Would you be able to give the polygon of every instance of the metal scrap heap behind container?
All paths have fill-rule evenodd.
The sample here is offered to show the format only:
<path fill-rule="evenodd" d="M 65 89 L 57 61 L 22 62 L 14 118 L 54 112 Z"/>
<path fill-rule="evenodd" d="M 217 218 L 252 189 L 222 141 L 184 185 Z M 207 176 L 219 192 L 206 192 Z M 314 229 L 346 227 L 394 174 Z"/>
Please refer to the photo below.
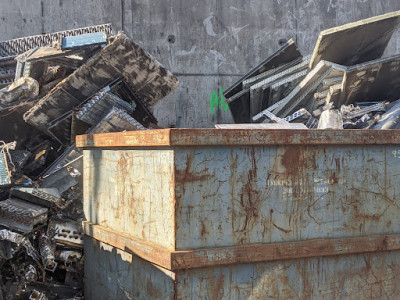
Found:
<path fill-rule="evenodd" d="M 115 35 L 110 24 L 96 26 L 76 29 L 0 42 L 0 87 L 4 86 L 0 91 L 0 187 L 0 299 L 83 299 L 83 265 L 84 259 L 82 222 L 85 218 L 83 211 L 82 188 L 82 151 L 75 146 L 75 135 L 139 130 L 144 131 L 158 126 L 152 111 L 153 106 L 177 87 L 178 81 L 176 77 L 122 32 Z"/>

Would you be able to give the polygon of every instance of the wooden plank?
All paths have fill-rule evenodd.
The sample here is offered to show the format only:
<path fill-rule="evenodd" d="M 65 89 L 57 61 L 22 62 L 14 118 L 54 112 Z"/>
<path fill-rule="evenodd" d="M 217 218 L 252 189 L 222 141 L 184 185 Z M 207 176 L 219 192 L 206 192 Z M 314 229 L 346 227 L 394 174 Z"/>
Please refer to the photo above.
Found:
<path fill-rule="evenodd" d="M 280 130 L 272 130 L 256 129 L 252 130 L 244 129 L 159 129 L 153 130 L 98 134 L 96 135 L 83 135 L 76 138 L 77 147 L 89 148 L 138 147 L 193 146 L 210 146 L 214 145 L 218 146 L 287 145 L 391 145 L 400 144 L 400 132 L 392 130 Z"/>
<path fill-rule="evenodd" d="M 169 270 L 175 270 L 197 268 L 210 267 L 220 265 L 225 265 L 283 260 L 316 257 L 387 251 L 400 250 L 400 234 L 370 236 L 351 238 L 325 239 L 319 239 L 302 241 L 266 244 L 255 244 L 243 246 L 211 248 L 209 249 L 199 249 L 183 251 L 173 251 L 145 241 L 131 238 L 127 235 L 122 235 L 104 227 L 84 222 L 84 232 L 93 238 L 127 252 L 132 253 L 142 258 Z"/>

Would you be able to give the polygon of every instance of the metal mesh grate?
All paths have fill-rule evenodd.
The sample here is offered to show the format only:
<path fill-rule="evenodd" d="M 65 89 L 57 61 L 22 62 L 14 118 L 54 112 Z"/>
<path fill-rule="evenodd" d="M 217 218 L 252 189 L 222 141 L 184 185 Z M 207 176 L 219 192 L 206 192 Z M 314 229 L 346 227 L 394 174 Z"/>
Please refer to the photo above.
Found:
<path fill-rule="evenodd" d="M 105 32 L 108 38 L 109 37 L 114 35 L 111 24 L 103 24 L 99 25 L 75 29 L 40 35 L 19 38 L 11 40 L 5 41 L 0 41 L 0 57 L 12 57 L 23 53 L 29 50 L 37 47 L 50 46 L 53 41 L 58 41 L 60 38 L 68 36 L 76 36 L 84 34 L 99 32 Z"/>

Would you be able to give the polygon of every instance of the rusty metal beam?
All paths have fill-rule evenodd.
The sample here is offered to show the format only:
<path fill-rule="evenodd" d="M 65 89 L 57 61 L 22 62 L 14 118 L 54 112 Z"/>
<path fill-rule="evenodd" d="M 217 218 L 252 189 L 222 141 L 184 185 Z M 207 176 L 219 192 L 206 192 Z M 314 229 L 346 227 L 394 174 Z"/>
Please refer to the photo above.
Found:
<path fill-rule="evenodd" d="M 358 145 L 362 144 L 369 145 L 393 145 L 400 144 L 400 132 L 393 130 L 287 130 L 251 130 L 229 129 L 161 129 L 157 130 L 138 131 L 115 133 L 108 133 L 92 135 L 81 135 L 76 138 L 77 146 L 86 148 L 97 147 L 109 148 L 116 147 L 136 147 L 159 146 L 209 146 L 207 145 L 228 146 L 238 145 L 242 146 L 283 145 Z"/>
<path fill-rule="evenodd" d="M 225 247 L 180 251 L 176 251 L 165 248 L 147 241 L 136 239 L 130 236 L 115 232 L 107 228 L 98 225 L 94 225 L 89 222 L 83 222 L 84 233 L 89 236 L 97 240 L 138 256 L 150 262 L 172 271 L 176 270 L 209 267 L 214 267 L 218 265 L 224 265 L 294 259 L 327 256 L 345 255 L 361 253 L 388 251 L 400 250 L 400 234 L 367 236 L 350 238 L 316 239 L 301 241 L 280 243 L 262 244 L 252 244 L 243 246 Z"/>

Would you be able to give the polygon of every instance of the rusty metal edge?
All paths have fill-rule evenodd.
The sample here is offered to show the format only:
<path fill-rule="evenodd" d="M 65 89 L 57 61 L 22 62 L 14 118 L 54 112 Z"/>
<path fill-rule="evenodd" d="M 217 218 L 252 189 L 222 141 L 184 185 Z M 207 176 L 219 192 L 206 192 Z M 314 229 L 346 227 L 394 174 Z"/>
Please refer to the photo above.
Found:
<path fill-rule="evenodd" d="M 265 244 L 253 244 L 242 246 L 212 248 L 208 249 L 200 249 L 181 251 L 174 251 L 143 240 L 133 238 L 125 234 L 118 233 L 107 228 L 87 222 L 83 222 L 84 233 L 93 238 L 122 250 L 136 255 L 152 263 L 160 266 L 171 271 L 186 269 L 210 267 L 224 265 L 261 262 L 328 256 L 346 255 L 372 252 L 376 252 L 400 250 L 400 234 L 367 236 L 348 238 L 322 239 L 315 239 L 303 241 Z"/>
<path fill-rule="evenodd" d="M 103 242 L 117 248 L 140 257 L 164 268 L 170 270 L 172 269 L 170 256 L 173 251 L 150 242 L 134 238 L 128 235 L 116 232 L 107 228 L 97 225 L 95 225 L 87 221 L 82 222 L 84 234 L 91 237 L 96 240 Z"/>
<path fill-rule="evenodd" d="M 77 147 L 87 148 L 142 147 L 154 147 L 165 146 L 169 147 L 178 146 L 256 146 L 283 145 L 393 145 L 400 144 L 400 131 L 396 130 L 269 130 L 215 129 L 155 129 L 157 130 L 136 131 L 77 136 L 76 141 Z"/>

